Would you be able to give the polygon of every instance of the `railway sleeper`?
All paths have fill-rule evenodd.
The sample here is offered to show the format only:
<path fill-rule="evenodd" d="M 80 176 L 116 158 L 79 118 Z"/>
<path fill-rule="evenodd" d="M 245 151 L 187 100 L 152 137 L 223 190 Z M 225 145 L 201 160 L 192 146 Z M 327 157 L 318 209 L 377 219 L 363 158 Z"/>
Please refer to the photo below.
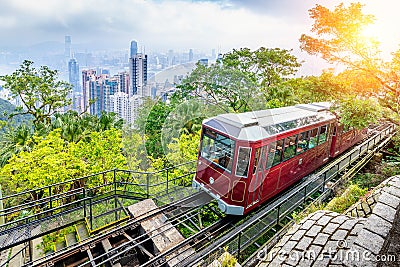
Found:
<path fill-rule="evenodd" d="M 132 242 L 132 244 L 136 245 L 140 250 L 150 258 L 152 258 L 155 256 L 150 252 L 143 246 L 139 244 L 135 241 L 134 240 L 133 238 L 126 233 L 124 231 L 123 235 L 131 242 Z"/>

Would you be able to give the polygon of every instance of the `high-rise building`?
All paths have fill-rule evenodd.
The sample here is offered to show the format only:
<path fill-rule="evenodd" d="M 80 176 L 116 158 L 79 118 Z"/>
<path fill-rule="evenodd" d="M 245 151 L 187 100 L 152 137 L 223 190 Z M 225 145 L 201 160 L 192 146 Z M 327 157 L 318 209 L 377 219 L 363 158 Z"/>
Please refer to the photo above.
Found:
<path fill-rule="evenodd" d="M 137 42 L 133 40 L 132 42 L 131 40 L 130 53 L 130 58 L 132 58 L 137 54 L 138 50 L 137 46 Z"/>
<path fill-rule="evenodd" d="M 82 100 L 83 102 L 82 107 L 82 111 L 86 109 L 89 113 L 93 115 L 100 116 L 103 111 L 109 112 L 114 111 L 114 102 L 115 97 L 112 96 L 119 92 L 128 95 L 128 89 L 127 85 L 129 82 L 129 76 L 127 72 L 119 73 L 111 77 L 108 73 L 102 74 L 103 71 L 99 69 L 97 70 L 92 69 L 88 70 L 82 70 Z M 125 119 L 122 115 L 120 116 Z"/>
<path fill-rule="evenodd" d="M 130 122 L 131 120 L 131 112 L 129 99 L 128 94 L 127 94 L 123 92 L 116 92 L 115 94 L 110 96 L 110 106 L 108 111 L 116 113 L 121 118 L 125 120 L 125 122 Z"/>
<path fill-rule="evenodd" d="M 75 58 L 71 58 L 68 63 L 68 70 L 69 78 L 69 82 L 73 87 L 73 91 L 76 92 L 80 92 L 79 74 L 79 66 Z"/>
<path fill-rule="evenodd" d="M 65 49 L 64 54 L 65 58 L 70 59 L 71 57 L 71 36 L 65 36 Z"/>
<path fill-rule="evenodd" d="M 121 72 L 117 74 L 119 81 L 119 86 L 118 91 L 123 92 L 127 94 L 129 94 L 129 73 L 127 72 Z"/>
<path fill-rule="evenodd" d="M 90 70 L 83 70 L 82 73 L 82 96 L 81 111 L 84 112 L 88 111 L 90 103 L 90 90 L 91 82 L 95 80 L 96 80 L 96 71 L 92 69 L 88 69 Z"/>
<path fill-rule="evenodd" d="M 143 91 L 143 87 L 147 84 L 147 55 L 141 53 L 137 53 L 137 44 L 134 40 L 131 43 L 131 56 L 129 60 L 129 74 L 130 78 L 129 91 L 128 95 L 130 96 L 137 95 L 141 95 Z M 135 52 L 136 51 L 136 54 L 132 54 Z M 133 44 L 133 50 L 132 47 L 132 43 Z M 136 46 L 136 50 L 135 49 Z"/>
<path fill-rule="evenodd" d="M 193 61 L 193 49 L 190 49 L 189 52 L 189 62 Z"/>

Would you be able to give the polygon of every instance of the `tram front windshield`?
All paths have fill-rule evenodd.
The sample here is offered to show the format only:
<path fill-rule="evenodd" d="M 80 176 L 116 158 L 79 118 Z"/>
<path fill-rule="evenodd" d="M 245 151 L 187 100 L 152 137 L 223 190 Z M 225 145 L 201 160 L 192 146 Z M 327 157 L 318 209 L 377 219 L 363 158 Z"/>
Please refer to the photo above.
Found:
<path fill-rule="evenodd" d="M 235 143 L 235 141 L 230 139 L 227 137 L 217 133 L 207 128 L 204 128 L 202 140 L 201 145 L 201 157 L 202 157 L 210 161 L 224 169 L 230 172 L 232 171 L 233 158 Z"/>

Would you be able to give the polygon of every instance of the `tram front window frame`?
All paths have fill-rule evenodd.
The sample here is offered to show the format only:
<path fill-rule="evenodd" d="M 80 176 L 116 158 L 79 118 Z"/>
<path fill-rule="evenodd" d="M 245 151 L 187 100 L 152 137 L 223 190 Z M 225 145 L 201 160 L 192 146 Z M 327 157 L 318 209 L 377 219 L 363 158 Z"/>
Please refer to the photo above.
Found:
<path fill-rule="evenodd" d="M 200 151 L 200 156 L 205 159 L 209 161 L 230 173 L 232 172 L 233 161 L 236 142 L 228 137 L 218 133 L 208 128 L 204 128 L 203 131 L 201 146 Z"/>

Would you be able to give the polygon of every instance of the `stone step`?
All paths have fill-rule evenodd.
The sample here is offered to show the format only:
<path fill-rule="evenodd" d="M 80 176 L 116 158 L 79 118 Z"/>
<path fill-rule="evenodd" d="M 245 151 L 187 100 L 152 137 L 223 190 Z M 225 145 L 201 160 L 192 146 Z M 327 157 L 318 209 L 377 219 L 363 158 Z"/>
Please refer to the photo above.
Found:
<path fill-rule="evenodd" d="M 76 229 L 78 242 L 79 242 L 88 238 L 89 238 L 89 232 L 86 224 L 85 223 L 81 223 L 76 225 L 75 226 Z"/>
<path fill-rule="evenodd" d="M 59 251 L 64 249 L 66 246 L 65 241 L 61 241 L 63 242 L 57 242 L 55 245 L 55 251 Z"/>
<path fill-rule="evenodd" d="M 66 244 L 67 247 L 71 246 L 77 243 L 77 241 L 76 232 L 72 232 L 74 233 L 69 233 L 65 236 Z"/>

